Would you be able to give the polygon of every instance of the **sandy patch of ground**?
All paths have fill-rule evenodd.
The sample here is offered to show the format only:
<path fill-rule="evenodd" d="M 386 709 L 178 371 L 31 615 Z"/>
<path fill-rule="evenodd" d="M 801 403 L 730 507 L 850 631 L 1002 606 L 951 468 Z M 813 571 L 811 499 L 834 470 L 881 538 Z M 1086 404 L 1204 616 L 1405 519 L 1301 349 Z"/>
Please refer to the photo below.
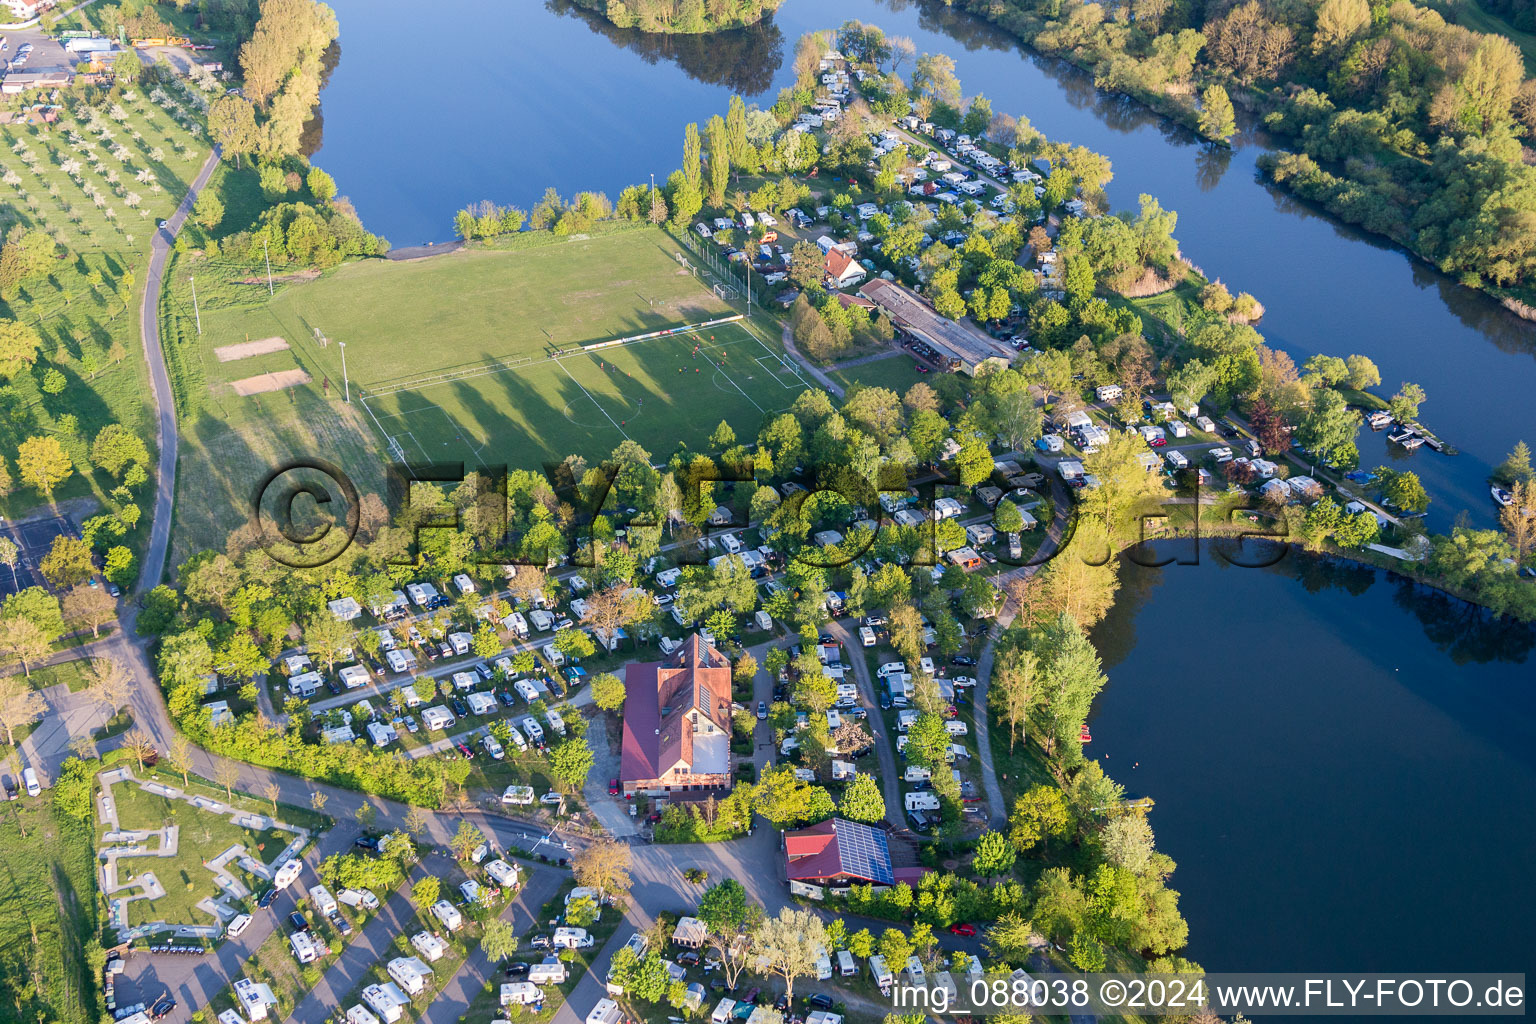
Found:
<path fill-rule="evenodd" d="M 278 337 L 267 338 L 222 346 L 215 348 L 214 353 L 219 362 L 230 362 L 278 351 L 287 350 L 290 346 L 284 338 Z"/>
<path fill-rule="evenodd" d="M 242 379 L 231 382 L 231 386 L 237 395 L 245 396 L 276 391 L 308 382 L 312 379 L 308 373 L 300 369 L 291 369 Z"/>

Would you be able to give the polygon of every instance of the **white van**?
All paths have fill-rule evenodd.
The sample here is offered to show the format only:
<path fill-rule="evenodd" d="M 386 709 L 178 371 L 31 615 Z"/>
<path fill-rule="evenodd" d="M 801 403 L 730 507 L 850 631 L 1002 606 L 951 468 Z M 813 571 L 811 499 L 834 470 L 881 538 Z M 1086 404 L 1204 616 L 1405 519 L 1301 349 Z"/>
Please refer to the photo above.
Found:
<path fill-rule="evenodd" d="M 850 950 L 838 950 L 837 957 L 839 975 L 843 977 L 850 977 L 857 974 L 857 966 L 853 955 Z"/>
<path fill-rule="evenodd" d="M 226 932 L 227 936 L 231 938 L 239 936 L 250 924 L 253 918 L 248 914 L 240 914 L 233 919 L 228 926 Z"/>
<path fill-rule="evenodd" d="M 870 648 L 876 646 L 876 635 L 871 627 L 865 626 L 859 628 L 859 634 L 863 647 Z"/>
<path fill-rule="evenodd" d="M 818 956 L 816 962 L 816 976 L 817 980 L 828 980 L 832 978 L 833 974 L 831 959 L 824 947 L 818 947 Z"/>
<path fill-rule="evenodd" d="M 41 789 L 36 772 L 33 768 L 28 767 L 24 769 L 22 777 L 26 793 L 30 796 L 35 797 L 40 795 Z"/>

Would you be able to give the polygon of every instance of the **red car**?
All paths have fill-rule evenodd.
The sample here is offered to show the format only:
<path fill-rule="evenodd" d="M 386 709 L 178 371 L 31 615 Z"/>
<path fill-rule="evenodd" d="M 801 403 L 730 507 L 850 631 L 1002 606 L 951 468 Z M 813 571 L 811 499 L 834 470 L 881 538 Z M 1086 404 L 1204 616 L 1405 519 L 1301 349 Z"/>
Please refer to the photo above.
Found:
<path fill-rule="evenodd" d="M 957 923 L 950 926 L 948 930 L 952 934 L 965 937 L 973 937 L 977 934 L 977 930 L 975 926 L 969 923 Z"/>
<path fill-rule="evenodd" d="M 620 780 L 617 778 L 612 778 L 609 782 L 609 795 L 618 795 L 620 791 Z"/>

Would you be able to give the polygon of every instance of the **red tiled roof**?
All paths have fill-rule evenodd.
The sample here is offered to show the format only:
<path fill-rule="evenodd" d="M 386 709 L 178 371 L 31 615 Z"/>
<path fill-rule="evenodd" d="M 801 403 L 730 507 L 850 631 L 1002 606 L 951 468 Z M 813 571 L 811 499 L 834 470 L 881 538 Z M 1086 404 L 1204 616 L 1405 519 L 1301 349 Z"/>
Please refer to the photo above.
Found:
<path fill-rule="evenodd" d="M 854 262 L 851 256 L 839 249 L 833 249 L 827 254 L 825 263 L 828 274 L 839 281 Z"/>
<path fill-rule="evenodd" d="M 730 729 L 731 670 L 729 660 L 695 634 L 672 657 L 661 663 L 630 663 L 625 670 L 626 692 L 620 778 L 627 782 L 659 779 L 679 763 L 692 767 L 694 725 L 688 714 L 695 709 L 729 735 Z"/>

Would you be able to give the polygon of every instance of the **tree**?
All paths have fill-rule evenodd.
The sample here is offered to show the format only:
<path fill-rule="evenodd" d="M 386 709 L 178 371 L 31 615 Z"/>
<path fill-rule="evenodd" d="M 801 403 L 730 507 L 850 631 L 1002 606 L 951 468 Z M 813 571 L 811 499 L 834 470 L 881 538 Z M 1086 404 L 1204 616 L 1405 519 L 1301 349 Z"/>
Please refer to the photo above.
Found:
<path fill-rule="evenodd" d="M 72 461 L 57 438 L 50 435 L 33 437 L 21 443 L 17 461 L 22 480 L 36 489 L 51 503 L 54 489 L 72 473 Z"/>
<path fill-rule="evenodd" d="M 155 747 L 152 736 L 142 728 L 136 727 L 125 733 L 123 741 L 123 749 L 127 750 L 136 759 L 140 773 L 144 770 L 145 761 L 155 753 Z"/>
<path fill-rule="evenodd" d="M 550 770 L 555 779 L 570 791 L 579 790 L 584 784 L 595 762 L 594 753 L 583 737 L 573 736 L 549 748 L 547 757 Z"/>
<path fill-rule="evenodd" d="M 207 120 L 210 137 L 221 147 L 224 158 L 234 157 L 239 168 L 241 155 L 254 152 L 259 144 L 261 136 L 257 123 L 253 104 L 242 96 L 230 94 L 213 101 L 208 110 Z"/>
<path fill-rule="evenodd" d="M 720 960 L 727 985 L 733 987 L 747 963 L 752 950 L 751 944 L 752 932 L 762 915 L 761 908 L 749 903 L 744 887 L 736 879 L 726 879 L 707 889 L 701 898 L 696 916 L 708 929 L 708 942 Z"/>
<path fill-rule="evenodd" d="M 1011 650 L 999 654 L 995 662 L 989 699 L 1000 720 L 1007 723 L 1011 752 L 1017 739 L 1025 739 L 1028 716 L 1036 695 L 1038 660 L 1034 652 L 1027 650 Z"/>
<path fill-rule="evenodd" d="M 1394 420 L 1403 424 L 1413 423 L 1417 418 L 1419 407 L 1426 399 L 1425 389 L 1416 384 L 1404 382 L 1389 402 L 1389 410 Z"/>
<path fill-rule="evenodd" d="M 725 120 L 718 115 L 712 115 L 707 123 L 709 186 L 708 193 L 709 205 L 718 208 L 723 206 L 730 173 L 729 134 Z"/>
<path fill-rule="evenodd" d="M 1227 91 L 1219 84 L 1211 84 L 1205 88 L 1201 95 L 1201 107 L 1198 118 L 1198 127 L 1202 135 L 1214 141 L 1225 142 L 1236 132 L 1235 111 Z"/>
<path fill-rule="evenodd" d="M 466 820 L 461 820 L 454 835 L 451 840 L 450 845 L 457 859 L 461 861 L 468 859 L 475 849 L 481 845 L 485 838 L 483 833 L 477 826 Z"/>
<path fill-rule="evenodd" d="M 1506 459 L 1493 473 L 1496 478 L 1507 483 L 1511 483 L 1522 480 L 1528 482 L 1536 478 L 1536 472 L 1532 466 L 1530 449 L 1526 442 L 1522 440 L 1517 442 Z"/>
<path fill-rule="evenodd" d="M 198 195 L 193 208 L 193 217 L 200 226 L 211 232 L 221 223 L 225 215 L 225 208 L 217 193 L 210 189 L 206 189 Z"/>
<path fill-rule="evenodd" d="M 623 707 L 626 694 L 625 683 L 612 673 L 600 673 L 592 679 L 589 688 L 593 704 L 602 710 L 613 711 Z"/>
<path fill-rule="evenodd" d="M 332 176 L 319 167 L 312 167 L 306 178 L 306 186 L 316 201 L 323 205 L 329 205 L 337 193 L 337 186 Z"/>
<path fill-rule="evenodd" d="M 89 681 L 89 693 L 93 700 L 100 705 L 109 719 L 132 698 L 135 683 L 123 663 L 113 658 L 92 659 L 87 670 L 87 677 Z"/>
<path fill-rule="evenodd" d="M 263 794 L 270 803 L 272 808 L 272 813 L 275 819 L 278 807 L 278 799 L 280 795 L 280 789 L 274 781 L 269 780 L 263 786 L 262 790 Z"/>
<path fill-rule="evenodd" d="M 1064 836 L 1072 829 L 1072 813 L 1061 789 L 1047 784 L 1037 784 L 1017 798 L 1008 819 L 1010 841 L 1019 852 L 1027 852 L 1046 839 Z"/>
<path fill-rule="evenodd" d="M 63 615 L 68 622 L 91 628 L 93 638 L 99 637 L 101 627 L 114 620 L 116 616 L 116 602 L 102 587 L 76 586 L 65 595 L 62 603 Z"/>
<path fill-rule="evenodd" d="M 239 779 L 239 763 L 226 759 L 221 759 L 216 762 L 214 775 L 216 783 L 226 790 L 226 801 L 232 800 L 232 787 Z"/>
<path fill-rule="evenodd" d="M 189 785 L 189 774 L 192 766 L 191 745 L 187 737 L 183 734 L 178 732 L 172 738 L 166 755 L 169 766 L 182 776 L 184 789 Z"/>
<path fill-rule="evenodd" d="M 973 862 L 973 869 L 984 878 L 993 879 L 1012 872 L 1016 857 L 1016 851 L 1002 833 L 988 830 L 978 838 Z"/>
<path fill-rule="evenodd" d="M 43 340 L 29 324 L 11 319 L 0 319 L 0 377 L 11 378 L 36 361 L 36 354 Z M 13 248 L 16 243 L 12 243 L 7 249 Z"/>
<path fill-rule="evenodd" d="M 96 573 L 90 545 L 83 540 L 61 534 L 55 537 L 49 552 L 39 563 L 39 568 L 43 575 L 54 587 L 62 590 L 83 583 Z"/>
<path fill-rule="evenodd" d="M 1304 448 L 1313 453 L 1322 461 L 1343 463 L 1355 453 L 1355 440 L 1361 421 L 1359 413 L 1349 409 L 1343 396 L 1331 388 L 1314 390 L 1311 407 L 1298 425 L 1295 436 Z"/>
<path fill-rule="evenodd" d="M 1366 356 L 1355 354 L 1347 357 L 1345 361 L 1348 372 L 1348 384 L 1351 389 L 1360 390 L 1379 385 L 1381 381 L 1380 373 L 1375 363 Z M 1324 7 L 1333 2 L 1347 3 L 1358 2 L 1364 5 L 1364 0 L 1325 0 Z"/>
<path fill-rule="evenodd" d="M 603 900 L 620 899 L 627 895 L 632 884 L 630 872 L 631 860 L 631 848 L 608 838 L 600 838 L 594 840 L 573 857 L 572 870 L 578 884 L 595 889 Z"/>
<path fill-rule="evenodd" d="M 817 962 L 826 943 L 825 926 L 820 918 L 804 910 L 786 907 L 775 917 L 764 919 L 754 932 L 754 943 L 759 963 L 770 973 L 784 979 L 786 997 L 792 999 L 795 979 L 802 976 L 814 976 Z"/>
<path fill-rule="evenodd" d="M 14 731 L 40 719 L 47 709 L 47 705 L 41 693 L 33 689 L 25 679 L 12 675 L 0 677 L 0 725 L 5 731 L 7 744 L 14 748 L 16 744 Z"/>
<path fill-rule="evenodd" d="M 846 788 L 839 806 L 839 812 L 841 816 L 853 821 L 871 824 L 881 822 L 887 814 L 881 787 L 872 776 L 860 772 Z"/>
<path fill-rule="evenodd" d="M 1499 520 L 1506 534 L 1517 564 L 1523 564 L 1536 545 L 1536 484 L 1526 480 L 1518 480 L 1510 485 L 1511 501 L 1500 509 Z"/>
<path fill-rule="evenodd" d="M 4 622 L 4 632 L 0 636 L 0 650 L 18 659 L 21 663 L 26 676 L 30 678 L 30 665 L 47 654 L 51 647 L 52 639 L 48 636 L 31 620 L 24 618 L 15 618 Z"/>
<path fill-rule="evenodd" d="M 10 568 L 13 579 L 13 587 L 19 588 L 19 581 L 16 574 L 16 567 L 19 561 L 20 550 L 18 545 L 8 537 L 0 537 L 0 563 Z"/>
<path fill-rule="evenodd" d="M 1378 484 L 1382 498 L 1385 502 L 1405 512 L 1416 513 L 1425 511 L 1431 501 L 1417 474 L 1411 471 L 1398 471 L 1388 467 L 1380 467 L 1377 471 L 1379 478 Z"/>
<path fill-rule="evenodd" d="M 481 940 L 481 946 L 485 954 L 493 962 L 499 962 L 517 950 L 519 939 L 511 923 L 502 917 L 490 918 L 485 924 Z"/>
<path fill-rule="evenodd" d="M 412 899 L 421 912 L 425 912 L 440 899 L 441 883 L 439 878 L 429 875 L 418 880 L 412 885 L 411 892 Z"/>

